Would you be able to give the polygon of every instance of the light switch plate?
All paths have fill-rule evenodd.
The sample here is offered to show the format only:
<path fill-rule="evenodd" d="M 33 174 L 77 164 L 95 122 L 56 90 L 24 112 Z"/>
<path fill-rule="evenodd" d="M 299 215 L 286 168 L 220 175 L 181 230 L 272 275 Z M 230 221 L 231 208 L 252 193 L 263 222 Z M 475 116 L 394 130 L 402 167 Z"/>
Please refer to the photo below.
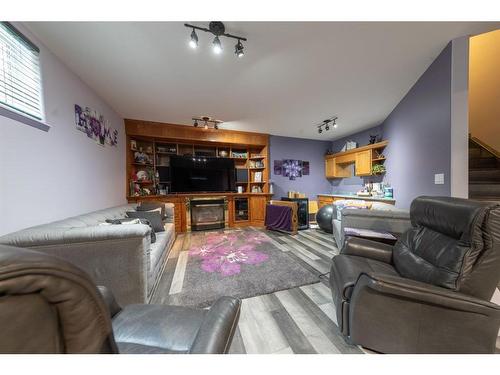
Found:
<path fill-rule="evenodd" d="M 434 177 L 434 183 L 437 184 L 444 184 L 444 173 L 439 173 L 441 174 L 435 174 Z"/>

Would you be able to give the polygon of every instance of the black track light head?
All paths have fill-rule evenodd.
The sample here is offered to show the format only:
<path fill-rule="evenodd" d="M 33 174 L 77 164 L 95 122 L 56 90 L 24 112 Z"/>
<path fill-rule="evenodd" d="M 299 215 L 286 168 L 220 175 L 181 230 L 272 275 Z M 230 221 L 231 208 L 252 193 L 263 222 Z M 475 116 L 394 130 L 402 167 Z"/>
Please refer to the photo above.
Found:
<path fill-rule="evenodd" d="M 318 129 L 318 133 L 322 134 L 320 133 L 322 133 L 322 129 L 320 126 Z"/>
<path fill-rule="evenodd" d="M 240 58 L 244 56 L 244 48 L 240 40 L 238 40 L 237 44 L 235 46 L 235 53 L 238 58 Z"/>
<path fill-rule="evenodd" d="M 198 127 L 198 122 L 196 119 L 194 122 L 194 127 Z"/>
<path fill-rule="evenodd" d="M 189 46 L 194 49 L 196 49 L 198 46 L 198 37 L 194 28 L 193 28 L 192 32 L 190 36 Z"/>
<path fill-rule="evenodd" d="M 214 129 L 217 130 L 218 128 L 218 124 L 216 123 L 214 123 Z"/>
<path fill-rule="evenodd" d="M 330 126 L 327 124 L 326 123 L 325 130 L 328 131 L 330 130 Z"/>

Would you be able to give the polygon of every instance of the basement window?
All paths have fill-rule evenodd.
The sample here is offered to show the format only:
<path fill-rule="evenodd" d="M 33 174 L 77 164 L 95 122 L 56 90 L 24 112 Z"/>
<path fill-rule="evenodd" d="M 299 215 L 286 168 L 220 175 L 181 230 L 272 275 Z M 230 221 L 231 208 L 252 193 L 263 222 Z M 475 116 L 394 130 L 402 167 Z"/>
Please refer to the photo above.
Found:
<path fill-rule="evenodd" d="M 1 115 L 47 131 L 49 127 L 42 122 L 43 118 L 42 91 L 39 55 L 41 50 L 35 45 L 13 26 L 7 22 L 0 22 L 0 115 Z"/>

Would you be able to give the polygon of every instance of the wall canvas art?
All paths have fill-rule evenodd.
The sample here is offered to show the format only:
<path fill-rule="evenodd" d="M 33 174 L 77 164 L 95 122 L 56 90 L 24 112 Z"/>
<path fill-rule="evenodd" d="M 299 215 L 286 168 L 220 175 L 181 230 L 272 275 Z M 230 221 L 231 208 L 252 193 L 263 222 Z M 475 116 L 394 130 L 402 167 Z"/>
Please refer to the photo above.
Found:
<path fill-rule="evenodd" d="M 106 144 L 113 146 L 117 146 L 118 140 L 118 132 L 116 129 L 112 128 L 108 120 L 105 120 L 103 116 L 87 107 L 84 109 L 75 103 L 75 121 L 77 130 L 86 133 L 87 137 L 93 139 L 98 144 L 102 146 Z"/>
<path fill-rule="evenodd" d="M 310 165 L 309 161 L 305 161 L 289 159 L 285 159 L 281 160 L 274 160 L 274 175 L 281 175 L 287 177 L 291 180 L 295 180 L 297 178 L 310 174 Z"/>

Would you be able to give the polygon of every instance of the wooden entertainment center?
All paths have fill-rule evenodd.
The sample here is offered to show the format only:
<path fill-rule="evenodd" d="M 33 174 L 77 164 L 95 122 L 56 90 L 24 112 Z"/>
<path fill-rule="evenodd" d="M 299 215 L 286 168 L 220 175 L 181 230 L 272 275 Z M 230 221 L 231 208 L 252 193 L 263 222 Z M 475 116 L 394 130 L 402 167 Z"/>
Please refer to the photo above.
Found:
<path fill-rule="evenodd" d="M 188 228 L 187 208 L 190 199 L 213 197 L 225 197 L 228 215 L 227 222 L 229 227 L 264 226 L 266 205 L 272 196 L 269 192 L 269 135 L 265 134 L 217 129 L 207 129 L 181 125 L 125 119 L 127 142 L 126 165 L 127 170 L 126 183 L 127 198 L 129 203 L 150 200 L 175 203 L 175 226 L 177 232 L 185 232 Z M 170 193 L 169 160 L 170 155 L 191 156 L 195 158 L 217 157 L 232 158 L 238 171 L 242 172 L 243 180 L 236 180 L 236 185 L 241 187 L 242 193 L 230 192 L 217 193 L 209 192 Z M 244 181 L 244 175 L 248 177 L 248 181 Z"/>

